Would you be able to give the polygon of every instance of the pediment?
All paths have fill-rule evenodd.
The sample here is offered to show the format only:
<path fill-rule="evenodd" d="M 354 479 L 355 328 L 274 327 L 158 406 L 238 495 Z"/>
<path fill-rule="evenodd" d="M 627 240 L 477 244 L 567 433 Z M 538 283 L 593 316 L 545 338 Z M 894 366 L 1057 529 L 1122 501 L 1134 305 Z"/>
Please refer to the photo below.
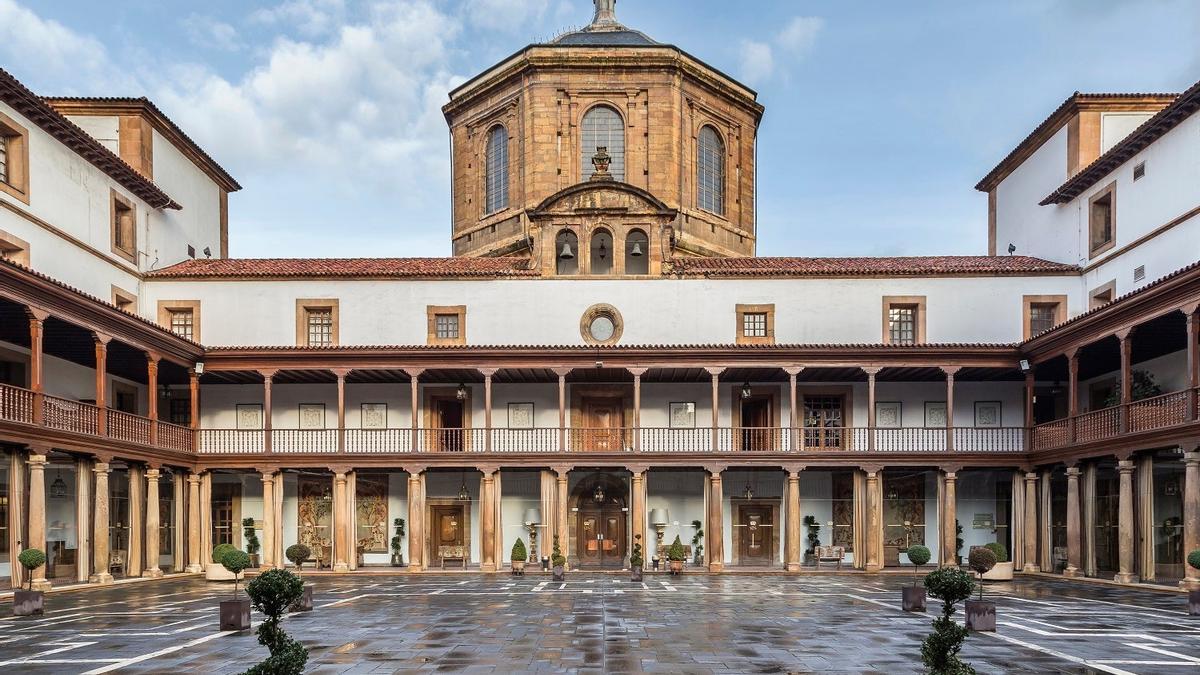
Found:
<path fill-rule="evenodd" d="M 647 191 L 626 183 L 615 181 L 589 181 L 566 188 L 550 196 L 531 212 L 531 217 L 558 215 L 582 215 L 592 213 L 665 216 L 672 219 L 676 212 Z"/>

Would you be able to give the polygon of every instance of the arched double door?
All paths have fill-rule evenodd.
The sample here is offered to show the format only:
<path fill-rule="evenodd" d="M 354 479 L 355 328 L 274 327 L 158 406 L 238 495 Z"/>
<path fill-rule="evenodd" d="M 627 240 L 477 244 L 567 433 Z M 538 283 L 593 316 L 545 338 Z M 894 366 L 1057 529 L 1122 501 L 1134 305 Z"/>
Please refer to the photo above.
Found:
<path fill-rule="evenodd" d="M 572 506 L 575 510 L 575 555 L 577 566 L 583 568 L 624 568 L 627 555 L 628 511 L 628 487 L 621 477 L 603 473 L 596 473 L 587 477 L 577 485 L 572 496 Z"/>

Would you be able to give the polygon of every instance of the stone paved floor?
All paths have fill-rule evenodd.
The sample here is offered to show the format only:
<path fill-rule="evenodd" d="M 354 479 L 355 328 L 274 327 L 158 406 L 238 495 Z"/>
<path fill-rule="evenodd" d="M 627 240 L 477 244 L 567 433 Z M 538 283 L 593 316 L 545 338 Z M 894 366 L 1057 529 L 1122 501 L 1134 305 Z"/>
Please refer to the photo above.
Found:
<path fill-rule="evenodd" d="M 284 628 L 310 648 L 309 673 L 462 672 L 653 672 L 692 673 L 877 672 L 891 675 L 920 672 L 919 646 L 933 616 L 907 614 L 897 609 L 903 577 L 831 576 L 649 576 L 644 584 L 631 584 L 624 577 L 573 573 L 565 585 L 549 582 L 548 577 L 410 576 L 308 577 L 316 586 L 316 612 L 289 617 Z M 115 671 L 232 673 L 247 667 L 266 655 L 251 633 L 216 632 L 216 602 L 229 594 L 229 586 L 182 579 L 47 595 L 48 615 L 35 619 L 0 618 L 0 672 L 43 673 L 97 673 Z M 1187 618 L 1184 597 L 1142 590 L 1023 578 L 1013 583 L 989 585 L 989 594 L 998 602 L 1000 625 L 997 634 L 973 634 L 963 655 L 981 673 L 1200 673 L 1200 618 Z"/>

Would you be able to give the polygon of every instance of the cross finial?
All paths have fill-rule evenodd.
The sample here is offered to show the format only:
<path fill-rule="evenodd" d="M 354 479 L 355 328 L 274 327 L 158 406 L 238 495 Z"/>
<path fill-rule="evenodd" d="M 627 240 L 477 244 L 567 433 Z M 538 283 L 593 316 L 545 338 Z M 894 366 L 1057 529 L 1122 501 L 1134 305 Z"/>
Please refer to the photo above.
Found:
<path fill-rule="evenodd" d="M 616 0 L 594 0 L 595 9 L 595 13 L 592 24 L 593 26 L 617 23 L 615 13 L 615 8 Z"/>

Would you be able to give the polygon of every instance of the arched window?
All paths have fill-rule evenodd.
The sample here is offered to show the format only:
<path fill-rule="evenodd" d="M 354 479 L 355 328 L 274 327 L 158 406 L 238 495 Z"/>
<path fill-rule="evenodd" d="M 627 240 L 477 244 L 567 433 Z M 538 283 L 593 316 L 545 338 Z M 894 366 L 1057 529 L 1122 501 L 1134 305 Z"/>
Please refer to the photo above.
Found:
<path fill-rule="evenodd" d="M 607 275 L 613 272 L 613 237 L 607 230 L 599 229 L 592 235 L 589 254 L 589 273 L 595 275 Z"/>
<path fill-rule="evenodd" d="M 607 153 L 611 158 L 609 172 L 615 180 L 625 181 L 625 138 L 624 121 L 615 109 L 605 106 L 597 106 L 586 113 L 582 121 L 581 172 L 582 180 L 587 180 L 594 172 L 592 161 L 598 147 L 605 147 Z"/>
<path fill-rule="evenodd" d="M 700 131 L 698 140 L 697 173 L 697 204 L 699 208 L 721 215 L 725 213 L 725 146 L 718 132 L 712 126 L 704 126 Z"/>
<path fill-rule="evenodd" d="M 579 270 L 578 251 L 578 238 L 571 230 L 563 230 L 556 236 L 555 245 L 556 273 L 560 275 L 570 275 L 577 274 Z"/>
<path fill-rule="evenodd" d="M 486 214 L 494 213 L 507 207 L 509 202 L 508 194 L 509 180 L 508 153 L 508 134 L 504 127 L 498 125 L 489 131 L 487 139 L 486 154 L 485 198 Z"/>
<path fill-rule="evenodd" d="M 625 242 L 625 273 L 633 275 L 644 275 L 649 273 L 649 254 L 648 237 L 642 230 L 634 229 L 627 234 Z"/>

